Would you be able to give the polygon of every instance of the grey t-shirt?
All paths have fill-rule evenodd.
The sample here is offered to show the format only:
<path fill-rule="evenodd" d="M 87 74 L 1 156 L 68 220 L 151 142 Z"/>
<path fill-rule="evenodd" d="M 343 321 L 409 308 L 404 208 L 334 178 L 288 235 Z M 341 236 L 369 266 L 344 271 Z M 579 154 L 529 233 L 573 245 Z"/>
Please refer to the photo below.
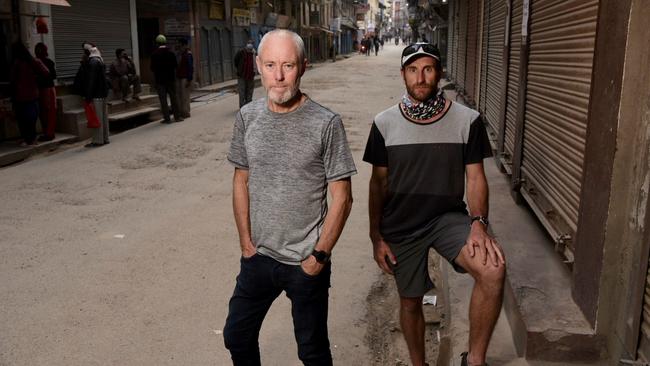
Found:
<path fill-rule="evenodd" d="M 236 116 L 231 145 L 227 158 L 235 167 L 249 170 L 249 193 L 252 239 L 259 253 L 269 256 L 284 264 L 298 264 L 311 254 L 319 238 L 327 209 L 327 183 L 345 178 L 357 173 L 340 116 L 310 99 L 294 111 L 287 113 L 274 113 L 267 108 L 267 99 L 263 98 L 252 102 L 243 107 Z"/>

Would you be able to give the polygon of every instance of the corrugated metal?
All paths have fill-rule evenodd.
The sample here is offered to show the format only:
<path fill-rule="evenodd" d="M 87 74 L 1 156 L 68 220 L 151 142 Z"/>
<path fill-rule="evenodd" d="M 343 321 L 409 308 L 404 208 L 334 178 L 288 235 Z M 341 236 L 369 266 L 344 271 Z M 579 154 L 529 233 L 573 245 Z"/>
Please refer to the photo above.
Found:
<path fill-rule="evenodd" d="M 459 0 L 459 25 L 458 46 L 457 63 L 456 84 L 460 90 L 465 90 L 466 68 L 467 47 L 468 19 L 468 0 Z"/>
<path fill-rule="evenodd" d="M 476 0 L 469 2 L 468 12 L 467 41 L 466 76 L 465 85 L 466 95 L 471 102 L 474 102 L 476 98 L 475 94 L 476 82 L 476 74 L 478 66 L 478 49 L 479 27 L 479 1 Z"/>
<path fill-rule="evenodd" d="M 493 136 L 497 135 L 500 128 L 501 121 L 499 121 L 501 95 L 504 81 L 503 69 L 504 61 L 503 57 L 505 37 L 505 30 L 507 11 L 506 2 L 503 0 L 490 0 L 490 8 L 488 40 L 487 79 L 486 101 L 484 113 L 492 130 Z"/>
<path fill-rule="evenodd" d="M 598 1 L 594 0 L 536 0 L 531 3 L 530 43 L 522 167 L 523 188 L 535 192 L 534 199 L 550 207 L 546 212 L 558 225 L 567 227 L 565 234 L 573 238 L 576 232 L 583 169 L 587 118 L 595 41 Z"/>
<path fill-rule="evenodd" d="M 648 265 L 648 271 L 646 277 L 646 282 L 643 303 L 643 307 L 641 327 L 641 338 L 639 343 L 639 347 L 638 351 L 640 359 L 646 362 L 650 360 L 650 262 Z"/>
<path fill-rule="evenodd" d="M 521 52 L 522 27 L 523 9 L 523 0 L 513 0 L 512 5 L 510 35 L 509 39 L 510 41 L 507 92 L 505 126 L 504 153 L 504 160 L 510 163 L 514 152 L 514 146 L 516 119 L 520 78 L 519 80 Z"/>
<path fill-rule="evenodd" d="M 450 1 L 449 18 L 448 46 L 447 51 L 448 54 L 447 59 L 447 79 L 454 79 L 453 75 L 455 68 L 455 58 L 456 60 L 455 51 L 456 34 L 455 29 L 456 24 L 455 17 L 455 7 L 456 1 Z"/>
<path fill-rule="evenodd" d="M 484 0 L 483 5 L 483 22 L 481 32 L 482 30 L 481 61 L 481 66 L 479 96 L 479 103 L 478 107 L 480 112 L 484 114 L 485 112 L 487 88 L 487 68 L 488 50 L 489 32 L 490 0 Z"/>
<path fill-rule="evenodd" d="M 456 82 L 458 78 L 458 70 L 459 48 L 459 34 L 460 30 L 459 11 L 460 4 L 458 3 L 462 0 L 455 0 L 453 3 L 453 16 L 454 20 L 453 31 L 453 38 L 451 59 L 452 65 L 451 80 Z"/>
<path fill-rule="evenodd" d="M 454 67 L 454 62 L 456 61 L 456 57 L 454 55 L 454 44 L 455 40 L 454 35 L 456 34 L 455 30 L 456 22 L 454 19 L 454 7 L 456 3 L 455 1 L 449 1 L 449 31 L 447 34 L 447 79 L 453 79 L 452 75 Z"/>
<path fill-rule="evenodd" d="M 107 66 L 115 59 L 115 49 L 124 48 L 132 56 L 131 28 L 129 0 L 115 0 L 111 1 L 99 0 L 70 0 L 71 7 L 63 7 L 55 6 L 51 7 L 52 15 L 52 29 L 55 51 L 57 75 L 60 79 L 73 79 L 76 73 L 82 54 L 81 42 L 88 41 L 94 43 L 99 49 Z"/>

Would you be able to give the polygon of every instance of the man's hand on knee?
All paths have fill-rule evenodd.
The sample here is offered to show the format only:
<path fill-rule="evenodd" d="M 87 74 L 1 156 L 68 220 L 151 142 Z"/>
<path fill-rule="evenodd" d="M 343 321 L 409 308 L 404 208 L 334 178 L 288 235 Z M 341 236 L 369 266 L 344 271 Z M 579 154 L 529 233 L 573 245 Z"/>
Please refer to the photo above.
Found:
<path fill-rule="evenodd" d="M 464 247 L 468 252 L 470 257 L 473 258 L 478 255 L 478 257 L 483 265 L 487 264 L 488 257 L 493 265 L 497 267 L 500 265 L 505 265 L 505 257 L 501 248 L 495 239 L 488 234 L 485 228 L 483 228 L 479 222 L 475 225 L 473 225 Z"/>

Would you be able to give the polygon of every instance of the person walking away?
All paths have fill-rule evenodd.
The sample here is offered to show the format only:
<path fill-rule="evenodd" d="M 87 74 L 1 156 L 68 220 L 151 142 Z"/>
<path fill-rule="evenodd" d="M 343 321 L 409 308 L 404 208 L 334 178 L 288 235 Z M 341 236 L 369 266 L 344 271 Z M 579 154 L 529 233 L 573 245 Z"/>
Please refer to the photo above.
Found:
<path fill-rule="evenodd" d="M 469 273 L 475 281 L 469 310 L 469 350 L 461 355 L 461 366 L 484 365 L 488 345 L 501 308 L 506 267 L 504 255 L 496 240 L 488 234 L 488 187 L 483 167 L 483 160 L 492 154 L 485 127 L 478 112 L 445 98 L 438 88 L 442 72 L 440 52 L 429 43 L 415 43 L 404 48 L 401 59 L 401 72 L 406 88 L 406 93 L 401 102 L 378 114 L 373 121 L 363 160 L 372 164 L 369 192 L 370 239 L 373 245 L 374 259 L 382 270 L 394 276 L 400 297 L 400 320 L 401 326 L 413 366 L 425 366 L 424 320 L 422 306 L 423 295 L 433 287 L 427 268 L 428 251 L 432 248 L 448 261 L 457 272 Z M 466 192 L 467 204 L 462 200 Z"/>
<path fill-rule="evenodd" d="M 98 48 L 93 44 L 89 42 L 84 42 L 82 46 L 84 55 L 80 68 L 75 79 L 75 85 L 74 89 L 83 97 L 85 102 L 90 103 L 94 106 L 95 112 L 100 123 L 99 127 L 93 129 L 91 142 L 85 145 L 85 147 L 98 147 L 110 143 L 109 138 L 109 124 L 106 100 L 108 93 L 108 84 L 106 78 L 106 67 L 100 52 Z"/>
<path fill-rule="evenodd" d="M 19 41 L 12 45 L 12 49 L 13 61 L 10 78 L 10 87 L 13 107 L 21 136 L 23 140 L 21 146 L 36 145 L 36 121 L 38 117 L 39 107 L 39 90 L 37 82 L 37 77 L 46 77 L 50 74 L 47 68 L 39 59 L 33 57 L 23 43 Z"/>
<path fill-rule="evenodd" d="M 176 88 L 178 93 L 179 113 L 182 118 L 190 118 L 190 110 L 191 94 L 193 79 L 194 68 L 193 65 L 193 55 L 190 49 L 186 38 L 181 38 L 179 41 L 180 48 L 179 65 L 176 71 Z"/>
<path fill-rule="evenodd" d="M 55 64 L 48 56 L 48 51 L 47 46 L 43 43 L 38 43 L 35 47 L 35 56 L 48 68 L 48 76 L 40 75 L 36 78 L 39 90 L 39 117 L 41 124 L 43 134 L 37 139 L 40 141 L 52 141 L 55 137 L 56 121 L 57 117 L 56 94 L 56 89 L 54 83 L 57 77 L 56 74 Z"/>
<path fill-rule="evenodd" d="M 276 298 L 284 291 L 292 303 L 292 314 L 299 359 L 307 366 L 332 366 L 332 361 L 327 326 L 331 263 L 329 259 L 348 217 L 352 203 L 350 178 L 356 170 L 340 116 L 319 104 L 300 91 L 300 80 L 307 65 L 304 43 L 299 35 L 288 30 L 274 30 L 264 35 L 259 46 L 258 67 L 267 96 L 247 104 L 237 112 L 231 145 L 227 158 L 234 165 L 233 194 L 233 208 L 242 254 L 235 289 L 229 304 L 229 311 L 223 334 L 226 348 L 230 351 L 234 366 L 260 365 L 259 334 L 265 315 Z M 331 198 L 328 208 L 327 191 Z"/>
<path fill-rule="evenodd" d="M 254 89 L 255 63 L 255 51 L 253 41 L 249 40 L 246 45 L 246 46 L 237 51 L 234 58 L 234 62 L 237 70 L 238 83 L 239 103 L 240 108 L 252 101 L 252 97 Z"/>
<path fill-rule="evenodd" d="M 376 36 L 373 38 L 374 42 L 373 40 L 374 45 L 375 55 L 378 56 L 378 52 L 379 50 L 380 44 L 379 40 L 377 36 Z"/>
<path fill-rule="evenodd" d="M 168 48 L 166 37 L 161 34 L 156 37 L 155 41 L 160 46 L 152 53 L 151 60 L 151 69 L 154 75 L 156 89 L 158 94 L 162 112 L 164 117 L 162 123 L 171 123 L 171 114 L 167 99 L 168 94 L 171 102 L 171 108 L 176 122 L 183 121 L 180 110 L 175 85 L 177 62 L 175 54 Z"/>
<path fill-rule="evenodd" d="M 126 102 L 128 101 L 127 97 L 128 97 L 130 86 L 133 85 L 133 99 L 140 100 L 139 95 L 141 92 L 141 85 L 140 78 L 136 72 L 135 65 L 129 56 L 125 49 L 119 48 L 115 51 L 116 58 L 109 67 L 109 75 L 111 82 L 112 89 L 116 97 L 121 99 Z"/>

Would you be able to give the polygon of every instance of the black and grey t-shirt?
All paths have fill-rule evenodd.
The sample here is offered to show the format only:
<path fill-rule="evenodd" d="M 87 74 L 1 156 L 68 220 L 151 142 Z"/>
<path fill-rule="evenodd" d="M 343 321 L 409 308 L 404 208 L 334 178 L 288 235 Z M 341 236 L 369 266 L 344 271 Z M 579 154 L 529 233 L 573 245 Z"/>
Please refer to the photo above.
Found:
<path fill-rule="evenodd" d="M 259 99 L 244 106 L 236 116 L 231 145 L 227 158 L 235 167 L 249 170 L 249 199 L 252 239 L 259 253 L 266 255 L 286 264 L 297 264 L 311 254 L 319 238 L 327 209 L 327 183 L 357 174 L 340 116 L 310 99 L 294 111 L 287 113 L 274 113 L 267 108 L 267 99 Z"/>
<path fill-rule="evenodd" d="M 438 215 L 453 211 L 466 212 L 466 206 L 464 202 L 465 165 L 480 162 L 492 154 L 486 131 L 478 112 L 457 103 L 453 102 L 443 118 L 428 124 L 421 124 L 413 122 L 404 116 L 398 105 L 391 107 L 377 115 L 372 125 L 363 160 L 377 166 L 388 167 L 388 196 L 383 210 L 381 222 L 381 233 L 385 240 L 397 243 L 417 238 Z"/>

